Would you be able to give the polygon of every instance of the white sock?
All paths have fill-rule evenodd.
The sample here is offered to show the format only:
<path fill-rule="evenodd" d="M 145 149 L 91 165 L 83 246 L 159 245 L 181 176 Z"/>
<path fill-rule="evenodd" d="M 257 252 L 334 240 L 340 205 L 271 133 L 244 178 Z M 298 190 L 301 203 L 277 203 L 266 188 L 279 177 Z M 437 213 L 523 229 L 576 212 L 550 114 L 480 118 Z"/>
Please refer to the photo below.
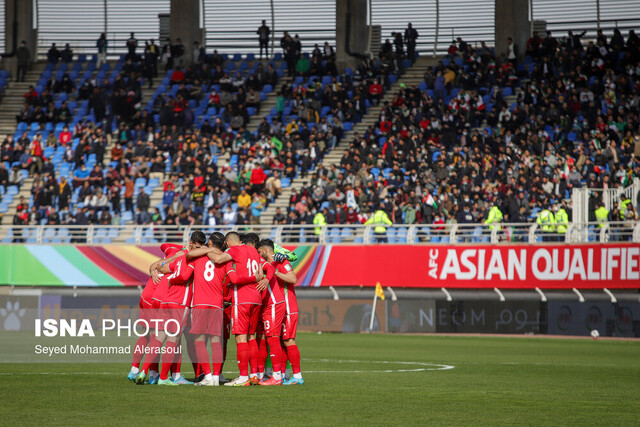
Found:
<path fill-rule="evenodd" d="M 247 376 L 241 376 L 243 375 L 239 376 L 239 380 L 240 382 L 244 382 L 248 381 L 249 377 Z"/>
<path fill-rule="evenodd" d="M 274 372 L 273 374 L 273 378 L 277 380 L 281 380 L 282 378 L 281 372 Z"/>
<path fill-rule="evenodd" d="M 259 380 L 262 380 L 264 376 L 264 373 L 260 372 L 257 375 Z"/>
<path fill-rule="evenodd" d="M 296 373 L 298 374 L 293 374 L 293 378 L 300 379 L 302 379 L 302 377 L 301 373 Z"/>
<path fill-rule="evenodd" d="M 150 377 L 155 377 L 159 376 L 159 373 L 156 371 L 151 370 L 149 374 Z"/>
<path fill-rule="evenodd" d="M 212 375 L 212 379 L 215 381 L 219 381 L 218 382 L 220 381 L 220 376 L 216 375 Z"/>
<path fill-rule="evenodd" d="M 175 381 L 179 379 L 181 375 L 178 371 L 177 373 L 174 373 L 173 376 L 173 380 Z"/>
<path fill-rule="evenodd" d="M 135 374 L 138 374 L 139 372 L 139 368 L 137 367 L 133 367 L 133 365 L 131 368 L 131 372 Z"/>
<path fill-rule="evenodd" d="M 205 380 L 213 380 L 213 377 L 211 373 L 207 373 L 209 374 L 205 374 Z"/>
<path fill-rule="evenodd" d="M 258 378 L 258 374 L 254 373 L 253 373 L 248 377 L 253 378 Z"/>

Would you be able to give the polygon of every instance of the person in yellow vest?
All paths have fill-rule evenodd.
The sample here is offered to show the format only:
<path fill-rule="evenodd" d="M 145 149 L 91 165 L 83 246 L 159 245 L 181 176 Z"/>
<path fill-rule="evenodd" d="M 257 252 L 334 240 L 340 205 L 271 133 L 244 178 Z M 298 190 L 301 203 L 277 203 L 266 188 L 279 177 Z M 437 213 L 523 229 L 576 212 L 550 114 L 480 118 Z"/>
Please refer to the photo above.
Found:
<path fill-rule="evenodd" d="M 503 215 L 499 208 L 494 205 L 490 210 L 487 218 L 484 222 L 485 224 L 489 224 L 489 230 L 492 231 L 495 229 L 500 230 L 500 224 L 503 219 Z"/>
<path fill-rule="evenodd" d="M 555 215 L 555 221 L 558 237 L 558 241 L 566 241 L 566 235 L 567 229 L 569 225 L 569 218 L 567 213 L 563 204 L 557 208 Z"/>
<path fill-rule="evenodd" d="M 326 208 L 325 208 L 320 211 L 316 213 L 313 219 L 313 223 L 316 227 L 314 228 L 314 232 L 318 239 L 322 232 L 322 228 L 327 225 L 325 214 L 327 210 Z"/>
<path fill-rule="evenodd" d="M 554 238 L 555 224 L 554 226 L 555 219 L 554 214 L 550 210 L 545 208 L 541 211 L 538 214 L 536 222 L 542 228 L 543 236 L 543 241 L 552 241 Z"/>
<path fill-rule="evenodd" d="M 596 221 L 597 219 L 598 224 L 598 228 L 600 228 L 604 227 L 604 224 L 608 221 L 609 211 L 607 210 L 602 202 L 598 202 L 597 204 L 598 208 L 595 211 Z"/>
<path fill-rule="evenodd" d="M 391 225 L 393 224 L 384 210 L 378 209 L 365 223 L 365 225 L 371 224 L 375 225 L 374 231 L 375 239 L 376 243 L 380 242 L 387 243 L 387 230 L 385 225 Z"/>
<path fill-rule="evenodd" d="M 625 213 L 627 210 L 627 205 L 629 205 L 632 201 L 626 195 L 622 194 L 620 198 L 621 199 L 619 213 L 620 211 L 620 219 L 621 221 L 625 219 Z"/>

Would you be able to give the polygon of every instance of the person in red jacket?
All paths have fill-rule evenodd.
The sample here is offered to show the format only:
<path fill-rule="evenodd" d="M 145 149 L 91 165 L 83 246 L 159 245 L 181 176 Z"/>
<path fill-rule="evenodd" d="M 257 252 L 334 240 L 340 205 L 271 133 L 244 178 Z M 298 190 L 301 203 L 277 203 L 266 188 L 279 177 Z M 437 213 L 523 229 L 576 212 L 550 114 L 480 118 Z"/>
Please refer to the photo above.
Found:
<path fill-rule="evenodd" d="M 261 191 L 263 190 L 265 181 L 268 177 L 260 166 L 254 168 L 251 172 L 250 179 L 250 183 L 252 186 L 252 192 Z"/>
<path fill-rule="evenodd" d="M 378 104 L 382 96 L 383 90 L 382 91 L 382 86 L 378 81 L 377 79 L 374 79 L 373 83 L 369 86 L 369 98 L 370 100 L 374 100 L 376 101 L 376 105 Z"/>

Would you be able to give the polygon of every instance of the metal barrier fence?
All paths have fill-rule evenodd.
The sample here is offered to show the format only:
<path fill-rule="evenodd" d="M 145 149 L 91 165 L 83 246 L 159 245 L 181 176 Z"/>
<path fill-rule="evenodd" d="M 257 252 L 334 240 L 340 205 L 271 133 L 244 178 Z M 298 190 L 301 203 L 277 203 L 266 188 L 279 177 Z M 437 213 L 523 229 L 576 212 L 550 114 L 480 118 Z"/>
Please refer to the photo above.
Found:
<path fill-rule="evenodd" d="M 606 223 L 573 223 L 569 225 L 566 233 L 544 232 L 536 223 L 490 225 L 484 224 L 424 224 L 387 226 L 384 233 L 375 233 L 375 225 L 327 225 L 323 226 L 307 225 L 187 226 L 128 225 L 116 226 L 89 225 L 84 226 L 0 226 L 0 236 L 3 244 L 21 243 L 34 244 L 85 244 L 92 245 L 115 244 L 131 244 L 140 245 L 164 242 L 188 243 L 192 231 L 201 230 L 207 235 L 216 231 L 223 232 L 236 231 L 240 233 L 255 232 L 260 236 L 285 244 L 510 244 L 559 242 L 557 243 L 604 243 L 616 241 L 640 242 L 640 222 L 610 222 Z"/>

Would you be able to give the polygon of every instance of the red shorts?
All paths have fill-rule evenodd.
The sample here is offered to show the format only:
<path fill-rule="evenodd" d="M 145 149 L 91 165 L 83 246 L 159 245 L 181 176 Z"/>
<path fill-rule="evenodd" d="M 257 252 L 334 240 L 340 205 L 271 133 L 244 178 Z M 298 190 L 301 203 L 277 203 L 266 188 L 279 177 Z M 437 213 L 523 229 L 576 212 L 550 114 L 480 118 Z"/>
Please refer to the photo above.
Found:
<path fill-rule="evenodd" d="M 247 334 L 253 334 L 256 332 L 258 321 L 260 317 L 261 306 L 256 304 L 241 304 L 232 306 L 232 332 L 234 335 Z"/>
<path fill-rule="evenodd" d="M 223 321 L 224 335 L 224 339 L 226 340 L 230 339 L 231 331 L 232 306 L 229 306 L 224 309 Z"/>
<path fill-rule="evenodd" d="M 282 339 L 284 340 L 291 339 L 295 339 L 296 335 L 298 319 L 298 313 L 292 313 L 284 316 L 284 321 L 282 327 Z"/>
<path fill-rule="evenodd" d="M 159 309 L 162 303 L 158 300 L 157 299 L 153 299 L 152 298 L 151 303 L 152 308 L 157 309 L 155 310 Z"/>
<path fill-rule="evenodd" d="M 158 326 L 159 328 L 163 328 L 167 333 L 172 335 L 177 333 L 181 333 L 187 324 L 188 320 L 189 308 L 176 303 L 162 303 L 159 310 L 160 315 L 159 317 L 162 321 Z"/>
<path fill-rule="evenodd" d="M 190 332 L 191 334 L 200 335 L 202 334 L 214 336 L 221 336 L 223 331 L 223 310 L 217 307 L 205 306 L 196 306 L 191 309 L 191 325 Z"/>
<path fill-rule="evenodd" d="M 147 302 L 141 297 L 139 301 L 139 314 L 138 319 L 146 321 L 148 324 L 153 325 L 148 321 L 154 317 L 155 311 L 151 302 Z"/>
<path fill-rule="evenodd" d="M 265 337 L 280 337 L 284 320 L 286 308 L 284 303 L 266 306 L 262 311 L 262 322 L 264 329 Z"/>

